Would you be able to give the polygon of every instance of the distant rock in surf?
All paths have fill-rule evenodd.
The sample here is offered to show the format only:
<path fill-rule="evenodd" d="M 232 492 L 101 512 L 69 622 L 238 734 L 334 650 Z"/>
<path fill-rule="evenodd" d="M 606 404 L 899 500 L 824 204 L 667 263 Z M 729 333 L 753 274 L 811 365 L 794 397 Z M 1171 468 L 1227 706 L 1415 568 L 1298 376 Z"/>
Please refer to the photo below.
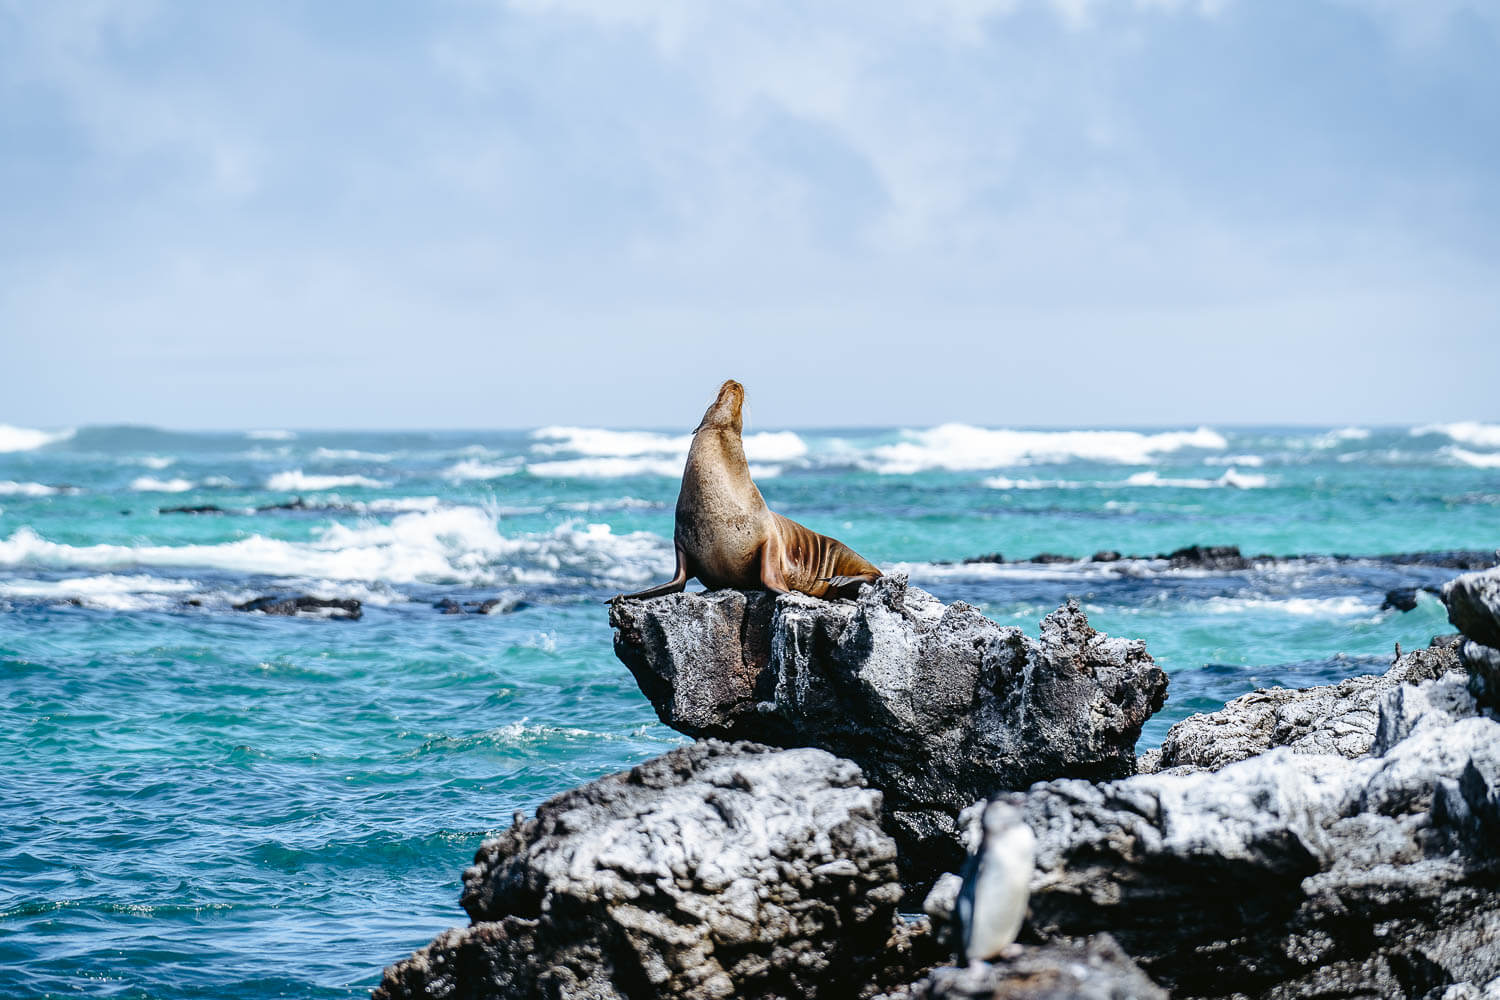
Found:
<path fill-rule="evenodd" d="M 894 574 L 863 588 L 857 601 L 823 601 L 802 596 L 723 590 L 612 604 L 616 654 L 629 667 L 664 723 L 690 736 L 750 739 L 778 746 L 818 746 L 858 763 L 873 786 L 885 791 L 888 828 L 898 841 L 907 884 L 922 888 L 961 861 L 956 815 L 980 797 L 1062 775 L 1102 779 L 1134 774 L 1140 727 L 1165 701 L 1167 679 L 1139 640 L 1111 638 L 1093 630 L 1074 601 L 1043 619 L 1040 642 L 991 620 L 963 601 L 946 605 Z"/>
<path fill-rule="evenodd" d="M 347 620 L 357 620 L 362 617 L 362 605 L 358 599 L 327 599 L 304 595 L 289 597 L 267 595 L 233 606 L 235 610 L 245 612 L 258 612 L 270 615 L 292 616 Z"/>
<path fill-rule="evenodd" d="M 1250 567 L 1251 562 L 1242 555 L 1238 547 L 1233 545 L 1205 546 L 1195 544 L 1174 551 L 1161 558 L 1166 558 L 1174 568 L 1190 568 L 1216 570 L 1242 570 Z"/>
<path fill-rule="evenodd" d="M 1381 606 L 1381 610 L 1398 610 L 1404 613 L 1415 609 L 1418 604 L 1418 595 L 1421 588 L 1410 587 L 1393 589 L 1387 592 Z"/>
<path fill-rule="evenodd" d="M 216 505 L 206 505 L 165 507 L 157 509 L 159 514 L 179 513 L 184 514 L 222 514 L 228 511 Z"/>

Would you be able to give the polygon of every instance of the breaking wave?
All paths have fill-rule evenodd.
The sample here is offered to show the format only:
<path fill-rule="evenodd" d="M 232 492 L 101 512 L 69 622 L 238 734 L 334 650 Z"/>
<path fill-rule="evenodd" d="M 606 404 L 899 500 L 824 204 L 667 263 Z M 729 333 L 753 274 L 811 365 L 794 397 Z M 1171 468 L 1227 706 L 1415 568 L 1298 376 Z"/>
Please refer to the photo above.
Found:
<path fill-rule="evenodd" d="M 1074 461 L 1078 460 L 1124 464 L 1147 464 L 1160 454 L 1187 449 L 1222 450 L 1228 446 L 1225 437 L 1208 428 L 1147 434 L 1133 431 L 1037 431 L 993 430 L 954 422 L 926 430 L 903 430 L 901 442 L 874 447 L 862 464 L 881 474 L 912 474 L 935 469 L 965 471 Z"/>
<path fill-rule="evenodd" d="M 1410 433 L 1412 436 L 1443 435 L 1458 443 L 1481 447 L 1500 447 L 1500 425 L 1483 423 L 1472 421 L 1463 421 L 1448 423 L 1423 425 L 1413 428 Z"/>
<path fill-rule="evenodd" d="M 217 544 L 127 546 L 107 543 L 77 546 L 47 540 L 30 527 L 21 527 L 0 542 L 0 566 L 101 570 L 107 571 L 151 567 L 200 568 L 244 574 L 336 581 L 378 581 L 386 584 L 457 583 L 481 586 L 503 584 L 550 584 L 565 580 L 604 587 L 637 583 L 668 572 L 672 563 L 670 542 L 647 532 L 615 534 L 607 524 L 563 524 L 545 533 L 510 536 L 500 534 L 495 516 L 476 507 L 463 506 L 398 515 L 390 523 L 331 524 L 311 541 L 290 541 L 257 535 Z"/>
<path fill-rule="evenodd" d="M 383 488 L 391 484 L 359 475 L 305 475 L 301 469 L 295 469 L 275 474 L 268 478 L 265 485 L 268 490 L 288 492 L 309 491 L 319 491 L 345 487 Z"/>
<path fill-rule="evenodd" d="M 0 424 L 0 453 L 27 451 L 72 438 L 76 432 L 72 429 L 57 431 L 47 431 L 24 428 L 6 424 Z"/>

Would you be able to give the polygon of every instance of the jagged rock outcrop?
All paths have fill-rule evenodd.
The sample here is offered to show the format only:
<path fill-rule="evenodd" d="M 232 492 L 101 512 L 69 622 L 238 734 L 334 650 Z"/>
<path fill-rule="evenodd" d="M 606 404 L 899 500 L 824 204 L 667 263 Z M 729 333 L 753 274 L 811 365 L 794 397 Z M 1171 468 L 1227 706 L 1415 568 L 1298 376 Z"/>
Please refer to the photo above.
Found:
<path fill-rule="evenodd" d="M 1298 689 L 1274 688 L 1257 690 L 1230 701 L 1221 711 L 1191 716 L 1172 726 L 1161 747 L 1141 755 L 1140 770 L 1145 773 L 1185 767 L 1214 770 L 1281 746 L 1305 754 L 1337 754 L 1351 759 L 1369 754 L 1378 726 L 1381 697 L 1397 686 L 1438 678 L 1461 669 L 1457 635 L 1435 638 L 1429 647 L 1401 655 L 1383 675 L 1361 675 L 1334 685 Z"/>
<path fill-rule="evenodd" d="M 1228 996 L 1256 998 L 1441 996 L 1457 984 L 1484 984 L 1500 975 L 1500 724 L 1477 707 L 1459 674 L 1439 680 L 1391 687 L 1382 697 L 1370 757 L 1298 753 L 1286 745 L 1211 772 L 1142 775 L 1101 785 L 1066 779 L 1002 797 L 1022 809 L 1038 840 L 1029 927 L 1045 939 L 1110 931 L 1151 976 L 1178 996 Z"/>
<path fill-rule="evenodd" d="M 1467 638 L 1461 649 L 1462 659 L 1471 676 L 1471 690 L 1482 703 L 1494 707 L 1500 707 L 1500 568 L 1483 572 L 1464 574 L 1443 586 L 1442 598 L 1448 609 L 1449 619 Z"/>
<path fill-rule="evenodd" d="M 894 995 L 902 1000 L 1167 1000 L 1168 994 L 1154 983 L 1106 933 L 1077 942 L 1065 941 L 1039 945 L 1022 945 L 1018 956 L 1004 961 L 965 968 L 947 967 L 937 968 L 902 994 Z"/>
<path fill-rule="evenodd" d="M 913 924 L 899 917 L 895 843 L 880 829 L 881 793 L 867 786 L 857 766 L 816 749 L 779 750 L 708 739 L 554 797 L 481 848 L 464 876 L 463 904 L 474 923 L 447 932 L 410 958 L 387 969 L 376 999 L 545 997 L 608 1000 L 631 998 L 850 998 L 870 995 L 910 982 L 937 958 L 925 921 Z"/>
<path fill-rule="evenodd" d="M 873 786 L 886 792 L 887 826 L 901 847 L 904 879 L 917 892 L 962 861 L 955 816 L 962 807 L 999 790 L 1023 788 L 1038 780 L 1067 776 L 1101 780 L 1135 773 L 1134 746 L 1143 724 L 1165 700 L 1167 679 L 1140 641 L 1109 637 L 1093 630 L 1074 601 L 1043 619 L 1039 642 L 1013 627 L 1002 627 L 962 601 L 946 606 L 897 575 L 863 588 L 854 603 L 729 590 L 614 603 L 615 653 L 628 665 L 664 723 L 689 735 L 754 740 L 781 746 L 817 746 L 858 763 Z"/>

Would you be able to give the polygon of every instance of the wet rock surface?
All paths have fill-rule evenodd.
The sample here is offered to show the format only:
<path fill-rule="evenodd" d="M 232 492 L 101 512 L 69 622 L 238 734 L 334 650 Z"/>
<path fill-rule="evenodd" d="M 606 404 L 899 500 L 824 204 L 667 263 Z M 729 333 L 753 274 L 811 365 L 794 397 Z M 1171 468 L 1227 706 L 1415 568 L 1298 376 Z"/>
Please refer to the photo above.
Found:
<path fill-rule="evenodd" d="M 362 603 L 356 599 L 326 599 L 306 595 L 288 596 L 266 595 L 233 606 L 235 611 L 258 612 L 270 615 L 309 617 L 348 620 L 356 620 L 362 617 Z"/>
<path fill-rule="evenodd" d="M 628 665 L 664 723 L 691 736 L 750 739 L 781 746 L 817 746 L 854 761 L 886 796 L 886 824 L 901 848 L 904 878 L 916 893 L 962 861 L 955 818 L 959 809 L 998 790 L 1023 788 L 1038 780 L 1066 776 L 1107 779 L 1136 772 L 1134 745 L 1142 725 L 1164 702 L 1167 681 L 1140 642 L 1096 633 L 1074 601 L 1042 620 L 1040 641 L 993 622 L 962 601 L 946 606 L 896 575 L 863 588 L 857 601 L 838 602 L 729 590 L 614 603 L 615 653 Z"/>
<path fill-rule="evenodd" d="M 1046 939 L 1108 931 L 1172 995 L 1276 998 L 1341 996 L 1422 997 L 1465 983 L 1486 983 L 1500 975 L 1500 884 L 1497 770 L 1500 766 L 1500 723 L 1476 706 L 1461 675 L 1392 687 L 1381 696 L 1370 757 L 1299 753 L 1286 745 L 1211 772 L 1142 775 L 1106 784 L 1059 780 L 1002 797 L 1022 809 L 1039 841 L 1031 894 L 1031 929 Z"/>
<path fill-rule="evenodd" d="M 763 745 L 701 741 L 555 797 L 481 848 L 464 876 L 463 904 L 474 923 L 446 932 L 409 959 L 387 969 L 375 998 L 474 997 L 642 998 L 647 997 L 866 997 L 911 981 L 936 958 L 925 921 L 914 924 L 899 917 L 894 841 L 880 828 L 881 794 L 867 786 L 857 766 L 816 749 L 774 750 Z"/>
<path fill-rule="evenodd" d="M 1439 678 L 1452 671 L 1462 670 L 1457 635 L 1436 638 L 1429 647 L 1401 655 L 1383 675 L 1363 675 L 1332 685 L 1299 689 L 1275 688 L 1257 690 L 1233 700 L 1220 711 L 1192 716 L 1172 726 L 1160 748 L 1141 755 L 1140 771 L 1150 773 L 1175 768 L 1214 770 L 1279 747 L 1306 754 L 1337 754 L 1351 759 L 1369 753 L 1377 732 L 1381 698 L 1397 686 Z"/>

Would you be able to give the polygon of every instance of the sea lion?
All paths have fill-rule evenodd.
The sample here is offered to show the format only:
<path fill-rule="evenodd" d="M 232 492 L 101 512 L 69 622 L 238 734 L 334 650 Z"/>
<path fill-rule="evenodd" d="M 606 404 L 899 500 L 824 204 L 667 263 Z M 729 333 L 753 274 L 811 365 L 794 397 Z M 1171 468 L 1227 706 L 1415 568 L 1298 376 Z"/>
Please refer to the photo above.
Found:
<path fill-rule="evenodd" d="M 667 583 L 615 599 L 644 599 L 683 591 L 689 578 L 696 577 L 708 588 L 766 589 L 778 594 L 796 591 L 818 598 L 853 596 L 861 583 L 872 582 L 883 573 L 847 546 L 770 510 L 750 475 L 741 437 L 744 388 L 738 381 L 726 380 L 693 435 L 677 503 L 674 534 L 676 566 L 673 578 Z"/>

